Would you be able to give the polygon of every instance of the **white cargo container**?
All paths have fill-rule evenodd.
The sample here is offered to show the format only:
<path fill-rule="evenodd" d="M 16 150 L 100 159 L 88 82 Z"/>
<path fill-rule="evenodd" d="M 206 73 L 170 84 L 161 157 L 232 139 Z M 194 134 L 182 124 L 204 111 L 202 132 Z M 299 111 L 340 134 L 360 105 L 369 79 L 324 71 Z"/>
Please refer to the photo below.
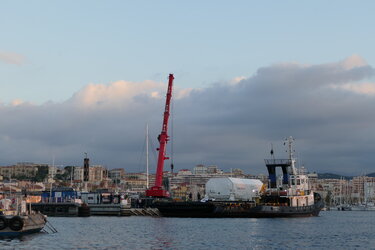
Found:
<path fill-rule="evenodd" d="M 254 179 L 246 179 L 226 177 L 224 178 L 210 178 L 206 184 L 206 194 L 205 199 L 220 201 L 228 200 L 231 201 L 246 201 L 253 200 L 254 197 L 258 196 L 259 192 L 261 189 L 263 184 L 260 180 Z"/>

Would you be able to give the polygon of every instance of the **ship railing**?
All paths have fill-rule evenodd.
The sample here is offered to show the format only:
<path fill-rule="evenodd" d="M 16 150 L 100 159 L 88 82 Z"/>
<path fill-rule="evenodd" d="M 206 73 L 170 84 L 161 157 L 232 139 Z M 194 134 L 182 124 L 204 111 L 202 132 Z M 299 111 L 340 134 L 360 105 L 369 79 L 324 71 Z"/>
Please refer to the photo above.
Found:
<path fill-rule="evenodd" d="M 76 203 L 76 199 L 69 197 L 44 197 L 46 198 L 42 198 L 41 201 L 43 203 Z"/>
<path fill-rule="evenodd" d="M 278 206 L 277 207 L 283 206 L 281 207 L 286 206 L 288 206 L 288 203 L 286 202 L 282 203 L 278 202 L 280 203 L 264 203 L 264 205 L 269 206 L 276 206 L 274 207 Z"/>
<path fill-rule="evenodd" d="M 288 190 L 288 195 L 291 196 L 300 196 L 309 195 L 311 194 L 311 190 L 300 190 L 290 189 L 292 190 Z"/>
<path fill-rule="evenodd" d="M 291 160 L 289 159 L 266 159 L 264 160 L 266 165 L 269 166 L 290 166 L 291 164 Z"/>
<path fill-rule="evenodd" d="M 305 206 L 297 206 L 293 207 L 298 210 L 296 211 L 305 211 L 313 208 L 315 206 L 313 205 L 307 205 Z"/>

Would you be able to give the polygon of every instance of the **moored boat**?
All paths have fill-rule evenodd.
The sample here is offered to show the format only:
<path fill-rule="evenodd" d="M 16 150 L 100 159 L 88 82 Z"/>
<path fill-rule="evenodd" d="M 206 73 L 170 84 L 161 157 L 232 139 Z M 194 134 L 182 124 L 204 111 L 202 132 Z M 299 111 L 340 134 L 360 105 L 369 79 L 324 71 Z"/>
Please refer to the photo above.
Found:
<path fill-rule="evenodd" d="M 253 188 L 247 196 L 232 194 L 228 196 L 207 196 L 204 202 L 183 202 L 160 200 L 156 201 L 154 205 L 159 211 L 162 216 L 171 217 L 248 217 L 256 218 L 259 217 L 299 217 L 318 216 L 320 211 L 324 207 L 324 203 L 320 195 L 309 189 L 308 177 L 303 171 L 299 171 L 295 166 L 296 161 L 293 155 L 293 147 L 292 149 L 293 138 L 289 137 L 287 141 L 288 145 L 289 159 L 266 159 L 265 161 L 269 175 L 268 185 L 257 186 L 255 180 L 253 182 Z M 283 175 L 281 179 L 277 179 L 276 174 L 276 168 L 282 168 Z M 242 182 L 241 189 L 246 191 L 246 186 L 243 181 L 232 180 L 234 184 Z M 206 194 L 214 193 L 211 186 L 208 190 L 206 185 Z M 233 185 L 228 187 L 231 193 L 235 192 L 236 189 Z M 215 193 L 224 194 L 223 190 Z M 242 199 L 236 198 L 236 196 Z"/>
<path fill-rule="evenodd" d="M 46 216 L 39 212 L 28 209 L 26 205 L 26 201 L 17 202 L 12 204 L 12 200 L 8 199 L 4 199 L 0 201 L 1 206 L 0 215 L 0 237 L 13 237 L 22 235 L 27 234 L 39 232 L 43 229 L 47 221 Z M 12 207 L 12 205 L 16 205 L 16 208 Z"/>

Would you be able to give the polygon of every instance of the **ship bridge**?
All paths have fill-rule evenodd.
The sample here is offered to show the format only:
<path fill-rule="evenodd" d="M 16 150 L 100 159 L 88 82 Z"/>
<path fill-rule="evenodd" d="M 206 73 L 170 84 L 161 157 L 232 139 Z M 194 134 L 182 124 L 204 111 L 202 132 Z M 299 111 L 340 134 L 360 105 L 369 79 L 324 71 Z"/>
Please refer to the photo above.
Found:
<path fill-rule="evenodd" d="M 269 175 L 269 179 L 270 183 L 269 184 L 269 188 L 275 188 L 277 187 L 276 182 L 276 167 L 281 167 L 282 169 L 283 175 L 283 179 L 282 184 L 289 184 L 290 167 L 292 164 L 292 160 L 290 159 L 265 159 L 265 163 L 267 167 Z"/>

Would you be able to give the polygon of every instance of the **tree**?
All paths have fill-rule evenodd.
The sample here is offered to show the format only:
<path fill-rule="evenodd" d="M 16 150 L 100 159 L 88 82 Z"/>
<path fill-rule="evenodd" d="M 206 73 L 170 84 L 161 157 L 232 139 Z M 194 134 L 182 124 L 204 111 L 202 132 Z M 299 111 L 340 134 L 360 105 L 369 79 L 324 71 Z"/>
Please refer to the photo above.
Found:
<path fill-rule="evenodd" d="M 169 190 L 169 184 L 170 186 L 169 179 L 168 177 L 163 177 L 162 184 L 165 189 L 165 190 Z"/>
<path fill-rule="evenodd" d="M 38 182 L 42 182 L 47 178 L 48 174 L 48 166 L 37 166 L 38 170 L 35 176 L 35 177 L 32 178 L 33 181 Z"/>
<path fill-rule="evenodd" d="M 63 176 L 64 174 L 65 179 L 63 180 L 69 180 L 73 177 L 74 171 L 74 166 L 68 166 L 64 167 L 64 169 L 65 170 Z"/>
<path fill-rule="evenodd" d="M 331 201 L 332 195 L 331 191 L 328 191 L 327 196 L 326 194 L 325 202 L 327 206 L 331 206 Z"/>

